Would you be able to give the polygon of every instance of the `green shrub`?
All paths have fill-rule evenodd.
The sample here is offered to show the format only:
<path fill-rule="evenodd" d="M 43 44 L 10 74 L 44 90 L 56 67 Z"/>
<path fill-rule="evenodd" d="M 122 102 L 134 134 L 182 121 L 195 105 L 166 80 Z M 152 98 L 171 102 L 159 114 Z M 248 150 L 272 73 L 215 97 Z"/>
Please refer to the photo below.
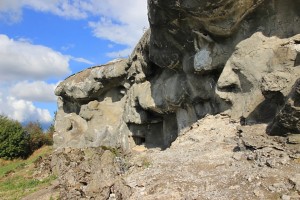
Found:
<path fill-rule="evenodd" d="M 39 122 L 29 122 L 24 128 L 30 137 L 29 142 L 31 151 L 33 152 L 38 149 L 42 147 L 44 145 L 52 145 L 53 141 L 52 137 L 53 133 L 51 131 L 51 126 L 49 129 L 46 134 L 43 131 L 41 125 Z"/>
<path fill-rule="evenodd" d="M 29 136 L 23 128 L 21 124 L 18 122 L 14 120 L 8 118 L 4 116 L 0 116 L 0 158 L 8 159 L 19 158 L 19 157 L 23 158 L 27 157 L 30 153 L 29 142 Z"/>

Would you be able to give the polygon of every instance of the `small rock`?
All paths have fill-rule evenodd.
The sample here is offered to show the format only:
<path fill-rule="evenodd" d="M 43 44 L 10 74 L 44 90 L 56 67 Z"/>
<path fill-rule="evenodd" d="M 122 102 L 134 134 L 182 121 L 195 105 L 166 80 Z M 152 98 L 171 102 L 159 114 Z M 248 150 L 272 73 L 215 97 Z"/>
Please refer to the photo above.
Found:
<path fill-rule="evenodd" d="M 257 183 L 256 184 L 257 187 L 261 186 L 261 182 L 259 182 Z M 258 179 L 259 179 L 259 178 L 258 177 Z"/>
<path fill-rule="evenodd" d="M 281 182 L 277 183 L 272 184 L 274 185 L 269 186 L 269 187 L 268 189 L 273 192 L 278 192 L 287 191 L 287 187 L 285 183 Z"/>
<path fill-rule="evenodd" d="M 249 153 L 247 156 L 247 160 L 254 160 L 255 159 L 255 155 L 253 153 Z"/>
<path fill-rule="evenodd" d="M 281 156 L 278 161 L 279 161 L 280 164 L 284 165 L 288 164 L 289 160 L 290 162 L 290 157 L 289 156 L 284 154 L 284 155 Z"/>
<path fill-rule="evenodd" d="M 234 190 L 240 188 L 240 186 L 238 185 L 233 185 L 235 186 L 230 186 L 229 188 L 230 190 Z"/>
<path fill-rule="evenodd" d="M 250 182 L 252 182 L 254 180 L 254 176 L 252 175 L 250 175 L 245 178 Z"/>
<path fill-rule="evenodd" d="M 264 178 L 268 177 L 268 174 L 264 172 L 261 172 L 259 175 L 260 178 Z"/>
<path fill-rule="evenodd" d="M 236 152 L 238 153 L 233 153 L 235 154 L 231 157 L 234 159 L 238 161 L 240 161 L 242 158 L 243 157 L 243 153 L 241 152 Z"/>
<path fill-rule="evenodd" d="M 116 200 L 116 195 L 112 193 L 111 195 L 110 193 L 109 200 Z"/>
<path fill-rule="evenodd" d="M 130 187 L 133 188 L 137 186 L 136 180 L 127 179 L 126 181 L 125 179 L 126 184 Z"/>
<path fill-rule="evenodd" d="M 296 152 L 294 152 L 289 155 L 289 156 L 294 159 L 300 159 L 300 153 Z"/>
<path fill-rule="evenodd" d="M 276 190 L 276 188 L 272 185 L 271 184 L 268 188 L 270 191 L 275 192 Z"/>
<path fill-rule="evenodd" d="M 293 135 L 289 135 L 288 138 L 288 142 L 291 144 L 300 144 L 300 134 L 291 134 Z"/>
<path fill-rule="evenodd" d="M 263 191 L 258 188 L 255 188 L 257 189 L 253 189 L 255 190 L 253 191 L 255 195 L 255 196 L 260 197 L 264 197 Z"/>
<path fill-rule="evenodd" d="M 289 196 L 284 194 L 284 195 L 281 196 L 281 199 L 284 200 L 290 200 L 292 198 Z"/>
<path fill-rule="evenodd" d="M 132 150 L 136 152 L 143 152 L 147 150 L 147 148 L 143 145 L 138 145 L 132 148 Z"/>
<path fill-rule="evenodd" d="M 266 162 L 266 165 L 269 167 L 274 168 L 278 165 L 277 164 L 275 159 L 268 159 Z"/>
<path fill-rule="evenodd" d="M 293 184 L 295 189 L 299 192 L 300 192 L 300 174 L 295 174 L 293 177 L 289 178 L 289 180 L 291 183 L 292 184 Z"/>

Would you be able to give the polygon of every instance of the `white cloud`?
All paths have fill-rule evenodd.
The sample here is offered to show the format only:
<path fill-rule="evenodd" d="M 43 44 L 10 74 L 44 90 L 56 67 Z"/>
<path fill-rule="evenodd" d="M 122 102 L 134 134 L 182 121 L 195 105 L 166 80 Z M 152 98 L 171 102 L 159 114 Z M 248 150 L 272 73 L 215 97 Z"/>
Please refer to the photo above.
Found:
<path fill-rule="evenodd" d="M 105 55 L 109 57 L 112 58 L 120 58 L 129 57 L 131 55 L 132 49 L 133 48 L 127 48 L 119 51 L 111 52 L 110 52 Z"/>
<path fill-rule="evenodd" d="M 14 23 L 20 20 L 22 16 L 22 12 L 20 2 L 19 0 L 1 0 L 0 3 L 0 19 L 3 20 L 4 20 L 9 23 Z"/>
<path fill-rule="evenodd" d="M 87 17 L 87 12 L 83 9 L 82 8 L 85 3 L 81 0 L 70 0 L 72 1 L 66 0 L 42 0 L 44 1 L 38 0 L 24 0 L 22 1 L 24 6 L 30 7 L 38 11 L 46 12 L 50 12 L 56 15 L 71 19 L 82 19 Z"/>
<path fill-rule="evenodd" d="M 80 0 L 74 0 L 70 1 L 64 0 L 0 0 L 0 17 L 8 22 L 13 23 L 20 21 L 22 18 L 22 8 L 25 7 L 33 9 L 37 11 L 45 12 L 49 12 L 54 14 L 60 16 L 71 19 L 82 19 L 87 17 L 87 12 L 82 9 L 84 2 Z"/>
<path fill-rule="evenodd" d="M 49 48 L 44 46 L 39 45 L 35 45 L 28 42 L 14 40 L 5 35 L 0 35 L 0 80 L 5 81 L 19 79 L 17 80 L 35 79 L 39 80 L 52 77 L 60 77 L 64 76 L 70 72 L 69 65 L 69 56 L 64 55 Z"/>
<path fill-rule="evenodd" d="M 113 44 L 108 44 L 108 48 L 114 48 L 115 45 Z"/>
<path fill-rule="evenodd" d="M 16 84 L 10 89 L 10 94 L 15 97 L 19 99 L 28 100 L 26 101 L 45 102 L 56 102 L 56 96 L 54 95 L 54 91 L 57 85 L 58 84 L 49 84 L 43 81 L 39 81 L 33 82 L 24 81 Z"/>
<path fill-rule="evenodd" d="M 4 97 L 0 93 L 0 113 L 18 121 L 22 123 L 30 121 L 41 121 L 39 122 L 48 124 L 52 122 L 52 118 L 48 110 L 35 107 L 32 102 L 23 100 L 19 100 L 14 97 L 10 96 Z"/>
<path fill-rule="evenodd" d="M 90 21 L 89 25 L 93 30 L 94 35 L 97 37 L 110 40 L 111 41 L 118 44 L 122 44 L 133 49 L 133 48 L 143 34 L 144 29 L 150 25 L 148 25 L 147 10 L 147 0 L 129 0 L 125 1 L 121 0 L 112 0 L 108 1 L 102 0 L 94 1 L 94 10 L 90 11 L 102 17 L 97 21 Z"/>
<path fill-rule="evenodd" d="M 78 62 L 85 63 L 86 64 L 93 65 L 94 63 L 84 58 L 79 57 L 79 58 L 71 56 L 70 55 L 70 59 L 75 61 Z"/>
<path fill-rule="evenodd" d="M 134 26 L 126 24 L 121 24 L 121 25 L 113 23 L 111 19 L 105 18 L 101 18 L 100 21 L 96 22 L 89 22 L 89 25 L 93 30 L 94 35 L 97 37 L 106 39 L 116 43 L 130 46 L 134 46 L 137 42 L 139 38 L 142 34 L 142 26 L 140 29 Z"/>
<path fill-rule="evenodd" d="M 147 10 L 147 0 L 125 0 L 127 1 L 119 0 L 112 0 L 108 1 L 102 0 L 94 0 L 94 8 L 90 11 L 102 17 L 97 21 L 90 21 L 89 25 L 92 29 L 95 36 L 100 38 L 109 40 L 115 43 L 125 45 L 125 49 L 121 50 L 117 52 L 111 52 L 106 55 L 109 57 L 126 57 L 131 54 L 131 52 L 143 34 L 145 28 L 150 26 L 148 25 Z"/>
<path fill-rule="evenodd" d="M 14 40 L 5 35 L 0 35 L 0 92 L 8 97 L 0 96 L 0 113 L 4 114 L 23 123 L 28 119 L 35 121 L 38 120 L 45 124 L 51 121 L 51 117 L 47 109 L 41 109 L 34 106 L 33 102 L 55 102 L 56 98 L 54 94 L 54 90 L 57 84 L 49 84 L 42 80 L 50 78 L 55 78 L 64 77 L 70 73 L 69 64 L 70 60 L 90 64 L 94 64 L 90 61 L 83 58 L 79 58 L 68 55 L 64 55 L 47 47 L 39 45 L 35 45 L 31 43 L 30 39 L 21 38 L 20 40 Z"/>
<path fill-rule="evenodd" d="M 75 45 L 73 44 L 68 44 L 63 46 L 62 45 L 61 50 L 66 51 L 75 47 Z"/>
<path fill-rule="evenodd" d="M 147 8 L 147 0 L 92 0 L 47 0 L 0 0 L 0 18 L 6 15 L 13 23 L 21 19 L 22 15 L 22 8 L 25 7 L 33 9 L 42 12 L 49 12 L 55 15 L 70 19 L 88 19 L 89 23 L 88 24 L 95 36 L 118 44 L 122 44 L 128 46 L 125 48 L 133 48 L 143 34 L 143 30 L 148 27 Z M 96 21 L 92 21 L 87 18 L 90 16 L 96 16 L 100 19 Z"/>

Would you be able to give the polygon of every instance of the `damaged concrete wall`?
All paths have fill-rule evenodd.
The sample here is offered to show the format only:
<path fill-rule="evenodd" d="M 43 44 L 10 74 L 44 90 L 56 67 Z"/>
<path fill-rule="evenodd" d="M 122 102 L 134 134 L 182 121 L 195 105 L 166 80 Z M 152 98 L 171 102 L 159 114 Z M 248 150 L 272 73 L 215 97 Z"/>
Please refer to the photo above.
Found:
<path fill-rule="evenodd" d="M 278 130 L 279 134 L 290 131 L 299 133 L 299 98 L 296 79 L 299 79 L 300 49 L 300 13 L 297 9 L 300 5 L 300 0 L 275 1 L 257 0 L 224 0 L 220 1 L 168 0 L 148 0 L 150 28 L 140 40 L 129 59 L 116 60 L 105 65 L 87 69 L 68 78 L 57 87 L 58 105 L 55 128 L 54 140 L 55 148 L 72 147 L 76 148 L 104 146 L 120 147 L 126 151 L 137 144 L 145 143 L 146 146 L 166 148 L 173 142 L 181 131 L 187 128 L 194 122 L 208 114 L 224 113 L 246 124 L 257 123 L 270 123 L 271 131 Z"/>

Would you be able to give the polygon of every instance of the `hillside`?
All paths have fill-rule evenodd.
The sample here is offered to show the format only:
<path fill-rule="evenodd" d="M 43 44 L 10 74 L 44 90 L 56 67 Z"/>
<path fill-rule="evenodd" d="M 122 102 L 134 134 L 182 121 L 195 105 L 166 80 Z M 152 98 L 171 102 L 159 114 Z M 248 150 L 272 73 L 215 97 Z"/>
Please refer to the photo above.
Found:
<path fill-rule="evenodd" d="M 133 199 L 211 199 L 225 200 L 230 199 L 290 199 L 295 200 L 300 198 L 300 161 L 299 144 L 287 144 L 284 137 L 274 137 L 266 136 L 264 132 L 265 124 L 241 127 L 238 122 L 233 121 L 226 116 L 217 115 L 215 116 L 208 116 L 196 122 L 179 136 L 169 149 L 162 151 L 158 148 L 147 149 L 143 146 L 136 146 L 130 154 L 123 154 L 116 149 L 98 148 L 72 149 L 68 148 L 56 153 L 56 157 L 53 161 L 54 167 L 57 171 L 60 178 L 60 194 L 62 199 Z"/>
<path fill-rule="evenodd" d="M 43 172 L 37 171 L 40 167 L 39 162 L 43 159 L 47 160 L 52 152 L 52 147 L 48 146 L 44 146 L 33 153 L 28 159 L 24 160 L 11 160 L 13 161 L 5 160 L 0 160 L 0 200 L 10 200 L 19 199 L 42 188 L 50 186 L 52 181 L 56 179 L 56 177 L 50 173 L 50 164 L 48 161 L 48 166 L 44 166 Z"/>

